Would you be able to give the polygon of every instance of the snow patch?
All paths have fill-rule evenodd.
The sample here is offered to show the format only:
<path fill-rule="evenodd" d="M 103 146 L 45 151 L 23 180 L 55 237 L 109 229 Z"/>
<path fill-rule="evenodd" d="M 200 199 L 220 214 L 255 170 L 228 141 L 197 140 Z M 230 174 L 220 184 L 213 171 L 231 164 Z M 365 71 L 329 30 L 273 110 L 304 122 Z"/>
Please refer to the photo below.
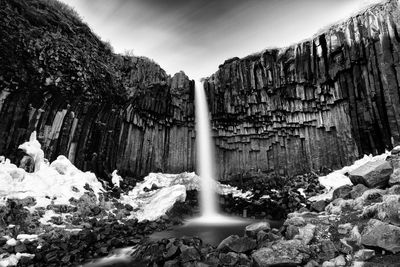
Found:
<path fill-rule="evenodd" d="M 165 214 L 169 210 L 173 207 L 174 203 L 180 201 L 185 201 L 186 195 L 186 191 L 195 190 L 200 191 L 200 177 L 193 172 L 191 173 L 184 172 L 185 173 L 178 174 L 150 173 L 142 182 L 137 184 L 128 194 L 121 196 L 121 202 L 124 204 L 128 204 L 138 211 L 132 215 L 140 220 L 154 220 Z M 235 187 L 234 187 L 216 182 L 217 193 L 223 195 L 232 194 L 233 197 L 248 198 L 252 196 L 252 192 L 243 192 Z"/>
<path fill-rule="evenodd" d="M 61 155 L 49 165 L 43 157 L 44 153 L 41 149 L 40 143 L 36 140 L 36 134 L 34 131 L 28 141 L 18 147 L 34 159 L 35 169 L 35 173 L 28 173 L 23 169 L 11 163 L 9 159 L 5 159 L 0 162 L 0 205 L 4 205 L 8 199 L 23 199 L 27 197 L 34 197 L 36 201 L 35 207 L 45 207 L 51 204 L 68 204 L 71 197 L 78 199 L 86 192 L 85 185 L 89 184 L 97 196 L 105 190 L 92 172 L 82 172 L 71 163 L 66 157 Z"/>
<path fill-rule="evenodd" d="M 333 195 L 333 192 L 335 189 L 344 185 L 352 185 L 352 184 L 349 178 L 346 174 L 352 171 L 369 162 L 373 162 L 386 159 L 386 157 L 390 155 L 390 152 L 386 151 L 385 153 L 375 156 L 369 155 L 364 155 L 364 157 L 354 162 L 354 164 L 349 166 L 344 167 L 329 174 L 318 178 L 321 185 L 325 186 L 325 193 L 310 198 L 309 201 L 316 201 L 323 200 L 332 199 Z"/>

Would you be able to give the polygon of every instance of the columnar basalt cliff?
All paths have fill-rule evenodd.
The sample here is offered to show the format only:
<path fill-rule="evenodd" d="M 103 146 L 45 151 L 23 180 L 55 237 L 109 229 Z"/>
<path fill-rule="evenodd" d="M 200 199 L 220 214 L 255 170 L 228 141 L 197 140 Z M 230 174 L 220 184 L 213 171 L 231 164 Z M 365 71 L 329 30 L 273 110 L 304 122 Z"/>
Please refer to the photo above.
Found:
<path fill-rule="evenodd" d="M 279 171 L 291 174 L 327 167 L 335 168 L 348 164 L 362 154 L 379 153 L 399 143 L 400 111 L 399 95 L 400 73 L 400 10 L 398 1 L 394 0 L 377 5 L 342 23 L 332 27 L 312 39 L 284 49 L 273 49 L 241 59 L 237 58 L 226 61 L 217 72 L 206 80 L 205 86 L 208 92 L 218 157 L 219 176 L 225 178 L 247 171 Z"/>
<path fill-rule="evenodd" d="M 0 153 L 17 162 L 21 156 L 17 148 L 35 130 L 48 158 L 53 159 L 60 154 L 66 155 L 80 168 L 93 171 L 104 177 L 117 168 L 122 175 L 137 177 L 156 171 L 176 173 L 195 170 L 193 94 L 194 84 L 183 72 L 170 77 L 157 64 L 146 58 L 116 55 L 66 6 L 56 1 L 32 0 L 0 0 Z M 400 14 L 398 0 L 393 0 L 376 6 L 340 24 L 334 26 L 312 39 L 284 49 L 273 49 L 241 59 L 235 58 L 227 61 L 205 83 L 211 109 L 217 154 L 219 178 L 226 179 L 243 172 L 262 171 L 274 171 L 292 174 L 326 167 L 335 168 L 345 165 L 365 153 L 378 153 L 399 143 L 400 113 L 399 93 L 400 73 L 400 36 Z"/>
<path fill-rule="evenodd" d="M 0 2 L 0 153 L 11 158 L 13 162 L 18 162 L 17 146 L 26 139 L 33 130 L 37 130 L 39 141 L 43 144 L 47 159 L 53 159 L 60 154 L 65 155 L 80 168 L 93 170 L 100 175 L 105 176 L 115 169 L 128 176 L 143 176 L 152 171 L 174 172 L 176 173 L 194 169 L 193 91 L 194 85 L 183 72 L 170 77 L 155 63 L 145 58 L 114 55 L 108 45 L 100 41 L 91 31 L 68 7 L 56 1 L 31 0 L 27 1 L 11 0 Z"/>

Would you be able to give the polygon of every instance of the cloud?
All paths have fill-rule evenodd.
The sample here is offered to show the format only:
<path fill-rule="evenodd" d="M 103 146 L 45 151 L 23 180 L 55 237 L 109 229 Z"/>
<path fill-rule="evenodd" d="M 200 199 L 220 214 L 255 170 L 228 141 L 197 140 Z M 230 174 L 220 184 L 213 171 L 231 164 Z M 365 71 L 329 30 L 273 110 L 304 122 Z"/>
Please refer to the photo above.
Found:
<path fill-rule="evenodd" d="M 170 74 L 183 70 L 192 78 L 197 78 L 211 75 L 225 59 L 237 56 L 242 57 L 272 46 L 284 46 L 311 36 L 323 27 L 346 17 L 365 6 L 377 2 L 377 0 L 251 0 L 244 1 L 222 0 L 73 0 L 61 0 L 72 5 L 97 34 L 101 36 L 103 40 L 109 40 L 117 52 L 123 52 L 127 50 L 133 50 L 135 54 L 146 56 L 155 60 Z"/>

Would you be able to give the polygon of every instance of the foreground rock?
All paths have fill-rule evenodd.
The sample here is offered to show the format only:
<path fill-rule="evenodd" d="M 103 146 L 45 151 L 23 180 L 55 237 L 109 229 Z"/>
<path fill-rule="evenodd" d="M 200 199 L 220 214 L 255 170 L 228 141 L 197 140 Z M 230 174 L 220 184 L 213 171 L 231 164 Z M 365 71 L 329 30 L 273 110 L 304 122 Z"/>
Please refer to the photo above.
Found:
<path fill-rule="evenodd" d="M 361 243 L 366 246 L 377 247 L 384 249 L 393 253 L 397 253 L 400 252 L 400 227 L 394 226 L 380 221 L 375 219 L 371 219 L 366 226 L 362 234 L 361 239 Z"/>
<path fill-rule="evenodd" d="M 387 187 L 390 176 L 393 172 L 392 166 L 385 160 L 378 160 L 376 161 L 372 161 L 365 164 L 353 171 L 349 173 L 350 179 L 354 185 L 360 184 L 364 184 L 366 186 L 370 188 L 381 187 Z"/>
<path fill-rule="evenodd" d="M 252 253 L 252 256 L 256 264 L 261 267 L 275 265 L 279 264 L 284 265 L 297 265 L 306 262 L 310 257 L 310 252 L 308 247 L 304 245 L 301 241 L 297 240 L 290 240 L 286 241 L 277 241 L 273 243 L 267 247 L 262 248 Z"/>

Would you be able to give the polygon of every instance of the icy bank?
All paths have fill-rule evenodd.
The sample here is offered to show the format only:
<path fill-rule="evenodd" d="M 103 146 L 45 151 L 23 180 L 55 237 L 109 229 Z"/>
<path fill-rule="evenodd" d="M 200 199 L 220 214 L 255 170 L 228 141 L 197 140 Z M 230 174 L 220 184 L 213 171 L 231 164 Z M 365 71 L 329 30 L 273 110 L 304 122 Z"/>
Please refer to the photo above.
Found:
<path fill-rule="evenodd" d="M 143 182 L 137 184 L 128 194 L 121 196 L 121 202 L 130 205 L 137 211 L 132 215 L 141 221 L 144 220 L 154 220 L 160 217 L 173 207 L 174 203 L 179 201 L 183 202 L 186 198 L 186 191 L 194 190 L 199 191 L 200 189 L 200 177 L 194 173 L 186 173 L 176 174 L 150 173 L 147 177 L 145 177 Z M 251 192 L 243 192 L 235 187 L 233 187 L 216 182 L 217 193 L 223 195 L 232 194 L 234 197 L 247 198 L 251 196 Z"/>
<path fill-rule="evenodd" d="M 4 159 L 0 164 L 0 204 L 4 204 L 7 199 L 23 199 L 29 197 L 35 198 L 36 202 L 35 207 L 45 207 L 51 204 L 68 204 L 71 197 L 78 199 L 86 192 L 85 186 L 87 183 L 97 196 L 100 193 L 105 191 L 101 184 L 93 173 L 89 172 L 82 172 L 77 168 L 64 156 L 60 156 L 50 164 L 46 164 L 40 144 L 36 139 L 36 133 L 33 132 L 29 141 L 18 147 L 34 159 L 35 169 L 35 173 L 29 173 L 13 164 L 8 159 Z"/>

